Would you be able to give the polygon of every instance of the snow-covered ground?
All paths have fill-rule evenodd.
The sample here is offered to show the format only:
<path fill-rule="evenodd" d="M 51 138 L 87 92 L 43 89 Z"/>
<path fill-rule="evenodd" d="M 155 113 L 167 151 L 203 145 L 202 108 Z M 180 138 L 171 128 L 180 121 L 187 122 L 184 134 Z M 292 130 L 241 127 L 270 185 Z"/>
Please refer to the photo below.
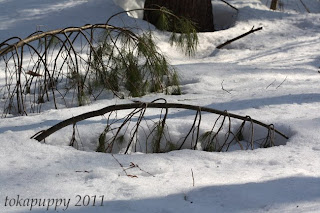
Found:
<path fill-rule="evenodd" d="M 0 212 L 7 212 L 80 212 L 209 212 L 320 212 L 320 91 L 320 0 L 302 0 L 312 13 L 305 11 L 300 0 L 282 0 L 283 6 L 282 11 L 270 11 L 266 5 L 270 1 L 248 0 L 229 0 L 228 2 L 240 9 L 233 27 L 222 31 L 199 34 L 200 44 L 197 55 L 193 58 L 189 58 L 168 44 L 166 35 L 156 31 L 158 45 L 177 69 L 181 77 L 182 96 L 168 96 L 161 94 L 153 94 L 133 100 L 150 101 L 160 97 L 172 102 L 205 106 L 249 116 L 266 123 L 271 123 L 290 137 L 286 144 L 266 149 L 260 149 L 217 153 L 191 150 L 182 150 L 159 154 L 145 154 L 115 155 L 77 150 L 66 145 L 70 131 L 56 132 L 56 139 L 50 141 L 51 145 L 43 144 L 29 138 L 34 134 L 72 116 L 110 105 L 131 102 L 132 99 L 119 100 L 115 99 L 98 101 L 88 106 L 55 110 L 47 110 L 39 114 L 33 114 L 23 117 L 0 118 Z M 12 36 L 26 37 L 37 29 L 46 30 L 70 26 L 80 26 L 90 23 L 102 23 L 111 15 L 122 10 L 144 5 L 142 1 L 126 0 L 29 0 L 22 3 L 17 0 L 0 0 L 0 42 Z M 220 50 L 215 50 L 216 46 L 251 29 L 254 25 L 264 29 L 231 44 Z M 173 129 L 178 135 L 184 124 L 192 118 L 189 113 L 180 113 L 174 118 L 178 127 Z M 141 20 L 121 15 L 121 19 L 114 19 L 113 24 L 136 23 L 144 27 L 148 25 Z M 93 129 L 85 128 L 88 122 L 79 125 L 85 135 L 90 135 Z M 130 164 L 139 166 L 127 170 L 128 174 L 136 177 L 127 177 L 118 163 L 129 169 Z M 96 118 L 91 122 L 103 125 L 105 118 Z M 131 15 L 138 18 L 139 13 Z"/>

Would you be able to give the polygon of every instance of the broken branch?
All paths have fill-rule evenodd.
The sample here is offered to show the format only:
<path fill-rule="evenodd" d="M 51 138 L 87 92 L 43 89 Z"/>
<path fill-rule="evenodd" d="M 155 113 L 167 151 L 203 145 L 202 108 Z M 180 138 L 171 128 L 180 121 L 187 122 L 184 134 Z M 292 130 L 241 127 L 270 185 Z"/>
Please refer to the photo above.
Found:
<path fill-rule="evenodd" d="M 220 0 L 229 6 L 237 11 L 238 11 L 238 8 L 235 7 L 229 3 L 224 0 Z"/>
<path fill-rule="evenodd" d="M 217 47 L 215 48 L 220 49 L 225 46 L 231 43 L 244 37 L 248 35 L 257 31 L 262 30 L 262 27 L 260 27 L 256 29 L 254 29 L 254 26 L 251 30 L 237 37 L 227 41 L 226 42 L 222 44 L 217 46 Z"/>

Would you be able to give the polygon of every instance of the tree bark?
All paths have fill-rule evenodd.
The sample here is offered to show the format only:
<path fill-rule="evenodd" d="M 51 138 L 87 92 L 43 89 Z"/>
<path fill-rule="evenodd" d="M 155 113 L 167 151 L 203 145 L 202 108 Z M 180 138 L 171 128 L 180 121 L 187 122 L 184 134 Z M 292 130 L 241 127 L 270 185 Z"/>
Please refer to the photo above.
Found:
<path fill-rule="evenodd" d="M 271 3 L 270 9 L 275 10 L 277 9 L 278 0 L 272 0 Z"/>
<path fill-rule="evenodd" d="M 210 32 L 214 31 L 213 17 L 211 0 L 146 0 L 145 3 L 144 8 L 157 9 L 160 7 L 164 7 L 172 11 L 175 15 L 184 17 L 189 19 L 195 23 L 197 28 L 197 32 Z M 157 17 L 155 17 L 155 12 L 145 10 L 144 15 L 144 20 L 145 20 L 156 26 L 157 21 Z"/>

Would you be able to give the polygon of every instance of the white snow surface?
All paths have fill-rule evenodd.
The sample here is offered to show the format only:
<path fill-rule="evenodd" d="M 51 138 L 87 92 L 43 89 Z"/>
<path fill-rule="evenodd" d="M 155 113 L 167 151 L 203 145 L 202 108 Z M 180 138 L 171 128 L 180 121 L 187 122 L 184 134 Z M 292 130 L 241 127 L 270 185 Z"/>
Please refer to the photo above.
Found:
<path fill-rule="evenodd" d="M 207 152 L 196 150 L 182 150 L 158 154 L 148 154 L 136 153 L 128 155 L 98 153 L 91 151 L 78 151 L 66 144 L 71 136 L 70 129 L 55 133 L 56 139 L 50 141 L 50 145 L 41 143 L 29 138 L 34 134 L 72 116 L 114 104 L 130 103 L 132 99 L 108 99 L 98 101 L 87 106 L 56 110 L 48 109 L 39 114 L 33 114 L 22 117 L 11 116 L 0 119 L 0 212 L 144 212 L 148 213 L 191 212 L 256 212 L 284 212 L 320 212 L 320 91 L 320 0 L 302 0 L 311 12 L 304 11 L 300 0 L 282 0 L 283 7 L 282 11 L 270 11 L 266 5 L 269 1 L 249 0 L 229 0 L 228 2 L 239 9 L 236 23 L 231 28 L 220 31 L 199 34 L 200 44 L 195 58 L 190 58 L 168 44 L 167 34 L 155 31 L 157 44 L 177 69 L 181 78 L 182 96 L 169 96 L 162 94 L 152 94 L 133 100 L 150 101 L 161 97 L 170 102 L 200 105 L 249 116 L 266 123 L 271 123 L 290 137 L 286 144 L 266 149 L 242 150 L 227 152 Z M 0 41 L 13 36 L 26 37 L 37 29 L 46 30 L 71 26 L 80 26 L 90 23 L 103 23 L 113 14 L 125 9 L 130 9 L 143 5 L 143 1 L 127 0 L 28 0 L 24 1 L 12 0 L 0 0 Z M 219 50 L 214 47 L 249 30 L 254 26 L 264 29 L 241 39 Z M 144 21 L 123 15 L 111 23 L 121 25 L 134 23 L 144 28 L 149 28 Z M 182 112 L 174 119 L 178 127 L 172 130 L 178 135 L 187 119 L 190 123 L 190 114 Z M 131 162 L 140 166 L 126 171 L 134 177 L 126 176 L 119 164 L 125 168 L 129 167 Z M 83 135 L 91 135 L 92 129 L 82 124 Z M 96 118 L 90 121 L 103 124 L 103 118 Z"/>

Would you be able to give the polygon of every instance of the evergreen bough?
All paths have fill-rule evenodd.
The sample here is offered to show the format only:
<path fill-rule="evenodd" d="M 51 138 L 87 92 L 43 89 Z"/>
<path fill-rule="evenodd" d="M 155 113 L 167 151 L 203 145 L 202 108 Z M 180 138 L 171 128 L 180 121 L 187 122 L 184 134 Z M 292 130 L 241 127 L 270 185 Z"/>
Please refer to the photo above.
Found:
<path fill-rule="evenodd" d="M 177 95 L 181 93 L 179 86 L 179 78 L 175 69 L 169 64 L 167 59 L 155 44 L 152 31 L 135 28 L 113 26 L 108 22 L 115 16 L 130 11 L 123 11 L 110 17 L 105 24 L 86 25 L 81 27 L 73 27 L 43 32 L 38 31 L 23 39 L 16 37 L 10 38 L 0 44 L 0 58 L 5 64 L 6 83 L 0 91 L 5 100 L 4 116 L 8 113 L 25 115 L 29 112 L 41 112 L 41 104 L 52 105 L 56 108 L 62 104 L 66 106 L 74 106 L 74 99 L 79 107 L 97 99 L 102 94 L 110 93 L 119 98 L 142 96 L 151 92 L 163 92 Z M 151 9 L 160 16 L 159 23 L 162 27 L 161 30 L 171 30 L 170 43 L 179 47 L 189 56 L 194 55 L 198 41 L 197 33 L 192 22 L 184 18 L 178 17 L 165 8 Z"/>

